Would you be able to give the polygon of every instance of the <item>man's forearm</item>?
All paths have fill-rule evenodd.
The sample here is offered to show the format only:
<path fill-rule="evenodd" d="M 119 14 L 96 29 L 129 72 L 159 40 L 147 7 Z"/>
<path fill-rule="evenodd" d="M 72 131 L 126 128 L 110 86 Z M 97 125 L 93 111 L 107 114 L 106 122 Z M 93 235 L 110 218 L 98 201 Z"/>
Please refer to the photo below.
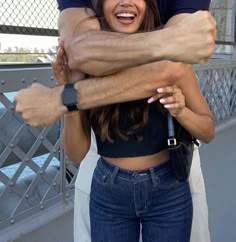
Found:
<path fill-rule="evenodd" d="M 106 105 L 114 103 L 118 103 L 127 101 L 136 100 L 143 98 L 149 97 L 156 93 L 157 88 L 173 84 L 182 76 L 186 69 L 186 65 L 179 63 L 175 63 L 174 66 L 172 62 L 164 61 L 153 63 L 143 65 L 139 67 L 135 67 L 104 77 L 95 77 L 80 81 L 76 82 L 75 86 L 79 93 L 79 98 L 78 109 L 84 109 L 93 108 L 93 107 Z M 172 69 L 172 72 L 171 72 L 167 69 Z"/>
<path fill-rule="evenodd" d="M 162 62 L 158 62 L 156 67 L 155 63 L 147 64 L 139 67 L 135 67 L 127 70 L 104 77 L 96 77 L 76 82 L 75 87 L 78 91 L 79 94 L 78 109 L 87 109 L 99 106 L 128 101 L 149 97 L 154 94 L 156 94 L 156 88 L 173 84 L 176 79 L 167 69 L 161 67 Z M 61 101 L 61 93 L 64 87 L 63 85 L 57 86 L 55 88 L 51 88 L 34 83 L 31 87 L 19 91 L 15 97 L 16 105 L 16 111 L 22 113 L 22 117 L 32 126 L 46 126 L 51 124 L 68 111 Z M 178 72 L 178 64 L 182 68 L 180 63 L 176 63 L 172 68 L 173 73 Z M 157 75 L 157 65 L 160 70 Z M 162 65 L 168 64 L 165 60 Z M 168 63 L 171 67 L 171 62 Z"/>
<path fill-rule="evenodd" d="M 61 12 L 58 21 L 58 25 L 60 36 L 64 41 L 66 53 L 68 57 L 69 65 L 72 70 L 77 70 L 96 76 L 103 76 L 117 72 L 135 66 L 153 61 L 152 55 L 153 51 L 148 43 L 144 41 L 148 39 L 152 40 L 153 36 L 152 34 L 149 38 L 150 33 L 144 33 L 131 35 L 120 33 L 101 31 L 99 23 L 96 18 L 91 18 L 87 10 L 80 8 L 70 8 Z M 162 56 L 160 52 L 162 49 L 161 47 L 158 55 Z M 155 40 L 154 42 L 160 42 L 160 40 Z M 159 39 L 161 35 L 158 34 Z"/>
<path fill-rule="evenodd" d="M 176 21 L 172 21 L 172 24 L 166 29 L 145 33 L 140 33 L 129 35 L 118 33 L 105 32 L 98 31 L 98 24 L 95 19 L 91 19 L 89 24 L 86 19 L 84 9 L 78 9 L 79 16 L 83 16 L 83 20 L 73 33 L 78 34 L 71 43 L 67 42 L 66 50 L 68 54 L 70 67 L 96 76 L 102 76 L 110 74 L 126 68 L 164 59 L 189 63 L 196 63 L 206 61 L 212 53 L 214 45 L 215 27 L 214 20 L 208 12 L 199 12 L 185 18 L 179 22 L 180 18 Z M 61 17 L 61 22 L 68 22 L 68 19 L 71 19 L 70 9 L 66 9 Z M 63 33 L 65 28 L 59 26 L 60 32 Z M 81 10 L 83 14 L 81 15 Z M 66 28 L 68 33 L 68 28 Z"/>
<path fill-rule="evenodd" d="M 165 51 L 162 44 L 160 46 L 156 43 L 165 42 L 168 37 L 169 31 L 163 30 L 163 35 L 159 34 L 155 36 L 154 32 L 142 33 L 130 35 L 119 33 L 110 33 L 103 31 L 98 31 L 94 30 L 81 33 L 77 38 L 72 41 L 71 50 L 75 49 L 78 54 L 74 52 L 70 54 L 71 59 L 69 61 L 70 67 L 73 69 L 79 68 L 83 72 L 96 76 L 104 76 L 132 67 L 148 63 L 165 59 L 164 56 Z M 158 51 L 158 54 L 154 53 Z"/>

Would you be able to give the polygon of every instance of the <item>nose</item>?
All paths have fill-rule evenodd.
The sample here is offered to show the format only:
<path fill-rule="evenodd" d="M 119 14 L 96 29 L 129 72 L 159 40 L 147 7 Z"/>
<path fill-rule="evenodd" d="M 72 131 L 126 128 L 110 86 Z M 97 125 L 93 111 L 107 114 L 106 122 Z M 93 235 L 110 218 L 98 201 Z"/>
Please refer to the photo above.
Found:
<path fill-rule="evenodd" d="M 132 6 L 133 4 L 133 0 L 121 0 L 119 3 L 120 6 Z"/>

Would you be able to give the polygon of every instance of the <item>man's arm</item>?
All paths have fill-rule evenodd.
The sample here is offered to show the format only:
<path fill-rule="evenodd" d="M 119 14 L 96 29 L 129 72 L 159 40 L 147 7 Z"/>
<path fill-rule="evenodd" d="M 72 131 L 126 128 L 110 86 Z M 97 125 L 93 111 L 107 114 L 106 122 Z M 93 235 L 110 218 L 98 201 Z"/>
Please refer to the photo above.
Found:
<path fill-rule="evenodd" d="M 59 20 L 59 28 L 60 34 L 65 41 L 65 48 L 68 55 L 70 67 L 75 70 L 79 70 L 92 75 L 99 76 L 107 75 L 127 68 L 155 61 L 164 60 L 177 61 L 189 63 L 197 63 L 205 61 L 210 57 L 213 51 L 215 35 L 215 21 L 208 11 L 201 11 L 194 13 L 168 28 L 147 33 L 139 33 L 130 35 L 119 33 L 100 31 L 97 20 L 89 18 L 89 14 L 82 8 L 69 8 L 62 11 Z M 68 36 L 73 37 L 73 42 Z M 69 28 L 71 22 L 73 27 Z M 77 26 L 74 25 L 77 20 Z"/>
<path fill-rule="evenodd" d="M 185 68 L 178 68 L 183 64 L 179 63 L 172 64 L 174 63 L 164 61 L 164 62 L 155 63 L 131 68 L 119 73 L 114 74 L 110 76 L 81 81 L 75 84 L 76 89 L 79 91 L 80 97 L 78 105 L 79 109 L 84 109 L 107 104 L 137 99 L 150 96 L 155 93 L 156 88 L 171 84 L 171 81 L 176 80 L 179 72 L 183 74 L 183 71 L 178 71 Z M 16 95 L 16 111 L 21 112 L 24 119 L 28 121 L 28 123 L 34 126 L 45 126 L 52 123 L 68 110 L 62 104 L 60 95 L 63 87 L 61 86 L 53 88 L 49 88 L 36 84 L 29 88 L 21 91 Z M 72 38 L 74 34 L 68 34 L 68 39 Z M 86 28 L 85 23 L 87 24 L 86 19 L 83 23 L 84 28 Z M 66 34 L 66 28 L 60 32 Z"/>
<path fill-rule="evenodd" d="M 170 72 L 161 72 L 157 74 L 157 70 L 155 67 L 155 62 L 138 67 L 134 67 L 121 72 L 104 77 L 95 77 L 79 81 L 75 83 L 75 87 L 78 91 L 79 95 L 78 109 L 88 109 L 90 108 L 104 105 L 149 97 L 156 93 L 156 88 L 173 84 L 174 82 L 173 78 L 170 76 Z M 35 83 L 30 87 L 19 91 L 15 97 L 16 105 L 16 111 L 21 113 L 23 118 L 32 126 L 47 126 L 56 121 L 59 117 L 67 112 L 67 108 L 61 103 L 61 93 L 64 86 L 62 85 L 53 88 L 49 88 L 45 86 Z M 160 69 L 161 68 L 160 63 L 156 63 Z M 166 66 L 166 62 L 163 62 L 163 66 Z M 178 67 L 175 66 L 177 72 Z M 179 65 L 183 65 L 180 62 Z"/>
<path fill-rule="evenodd" d="M 156 88 L 173 84 L 173 81 L 182 76 L 186 67 L 180 63 L 174 63 L 167 61 L 162 61 L 131 68 L 105 77 L 95 77 L 88 80 L 83 80 L 75 83 L 75 87 L 78 91 L 80 96 L 78 106 L 79 109 L 85 109 L 108 104 L 132 100 L 136 100 L 141 98 L 148 97 L 156 93 Z M 60 96 L 63 86 L 59 86 L 51 89 L 37 84 L 29 88 L 21 91 L 15 96 L 16 104 L 16 111 L 22 113 L 22 117 L 30 124 L 33 126 L 46 126 L 52 123 L 68 110 L 62 105 Z"/>

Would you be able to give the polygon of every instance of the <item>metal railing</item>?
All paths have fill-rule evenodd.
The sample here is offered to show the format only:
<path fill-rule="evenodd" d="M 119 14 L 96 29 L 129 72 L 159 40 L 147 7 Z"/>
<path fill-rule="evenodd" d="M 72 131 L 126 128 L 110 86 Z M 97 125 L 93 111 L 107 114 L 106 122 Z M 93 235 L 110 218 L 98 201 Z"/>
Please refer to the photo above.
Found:
<path fill-rule="evenodd" d="M 216 125 L 219 126 L 224 122 L 230 120 L 236 116 L 236 61 L 218 60 L 212 60 L 207 63 L 202 65 L 196 65 L 195 70 L 203 93 L 213 113 L 214 113 Z"/>
<path fill-rule="evenodd" d="M 22 220 L 28 216 L 37 213 L 51 206 L 59 201 L 66 202 L 73 194 L 73 189 L 77 171 L 77 166 L 66 159 L 60 141 L 60 131 L 63 124 L 63 120 L 59 120 L 54 124 L 45 128 L 32 128 L 23 120 L 19 114 L 15 113 L 13 100 L 9 97 L 9 93 L 15 92 L 22 88 L 26 87 L 34 82 L 38 82 L 53 87 L 56 83 L 52 75 L 51 68 L 47 66 L 25 67 L 10 67 L 0 69 L 0 102 L 1 106 L 0 111 L 0 202 L 0 230 Z M 214 113 L 217 126 L 236 117 L 236 62 L 221 60 L 212 60 L 206 64 L 194 66 L 197 74 L 202 91 L 211 109 Z"/>
<path fill-rule="evenodd" d="M 63 124 L 63 120 L 59 120 L 54 124 L 45 128 L 34 128 L 30 126 L 23 120 L 21 116 L 14 111 L 14 106 L 12 94 L 22 88 L 26 87 L 34 82 L 38 82 L 50 86 L 54 86 L 56 82 L 52 76 L 51 68 L 47 67 L 16 67 L 14 68 L 0 69 L 0 102 L 1 106 L 0 111 L 0 205 L 0 230 L 22 220 L 28 216 L 39 212 L 51 206 L 57 202 L 63 200 L 64 202 L 72 196 L 78 167 L 72 162 L 67 160 L 62 149 L 60 141 L 60 128 Z"/>

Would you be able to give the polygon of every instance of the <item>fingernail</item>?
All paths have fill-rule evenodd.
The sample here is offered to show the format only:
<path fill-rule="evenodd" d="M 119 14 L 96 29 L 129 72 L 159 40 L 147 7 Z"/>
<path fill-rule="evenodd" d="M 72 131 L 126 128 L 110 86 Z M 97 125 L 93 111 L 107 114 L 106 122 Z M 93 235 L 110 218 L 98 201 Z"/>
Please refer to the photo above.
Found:
<path fill-rule="evenodd" d="M 163 88 L 158 88 L 157 90 L 158 92 L 162 92 L 163 90 Z"/>
<path fill-rule="evenodd" d="M 152 103 L 154 100 L 154 98 L 149 98 L 147 102 L 150 103 Z"/>
<path fill-rule="evenodd" d="M 165 99 L 160 99 L 160 101 L 159 99 L 160 103 L 165 103 Z"/>
<path fill-rule="evenodd" d="M 166 108 L 170 108 L 170 105 L 168 104 L 163 106 Z"/>

